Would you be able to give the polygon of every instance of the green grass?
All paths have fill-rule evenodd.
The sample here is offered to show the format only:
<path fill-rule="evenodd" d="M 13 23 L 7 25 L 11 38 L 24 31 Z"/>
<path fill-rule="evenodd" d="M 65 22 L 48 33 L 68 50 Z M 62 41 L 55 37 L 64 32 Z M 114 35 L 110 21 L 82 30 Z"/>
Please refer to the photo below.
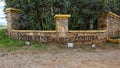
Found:
<path fill-rule="evenodd" d="M 31 48 L 36 49 L 47 49 L 48 47 L 48 45 L 46 44 L 38 43 L 40 44 L 35 43 L 31 45 Z"/>
<path fill-rule="evenodd" d="M 17 50 L 18 49 L 24 48 L 25 44 L 25 41 L 20 41 L 12 39 L 5 35 L 4 31 L 6 30 L 4 29 L 2 30 L 0 30 L 0 50 L 9 51 Z M 35 49 L 46 49 L 48 46 L 45 44 L 40 44 L 42 43 L 36 44 L 37 43 L 32 43 L 30 46 L 30 48 Z"/>
<path fill-rule="evenodd" d="M 117 36 L 113 37 L 111 38 L 113 39 L 120 39 L 120 35 Z"/>
<path fill-rule="evenodd" d="M 5 50 L 9 51 L 16 50 L 16 49 L 24 46 L 24 42 L 20 41 L 14 40 L 5 35 L 4 30 L 5 32 L 4 28 L 3 30 L 0 30 L 0 50 Z"/>
<path fill-rule="evenodd" d="M 6 27 L 6 25 L 1 25 L 0 23 L 0 27 Z"/>

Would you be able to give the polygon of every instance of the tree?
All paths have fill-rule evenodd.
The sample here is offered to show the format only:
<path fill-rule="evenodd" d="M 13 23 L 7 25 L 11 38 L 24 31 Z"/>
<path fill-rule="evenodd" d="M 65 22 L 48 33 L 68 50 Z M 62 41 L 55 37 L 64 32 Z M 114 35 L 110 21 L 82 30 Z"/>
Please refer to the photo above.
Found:
<path fill-rule="evenodd" d="M 22 11 L 20 15 L 21 15 L 20 22 L 18 22 L 19 24 L 20 29 L 27 29 L 42 30 L 46 30 L 51 29 L 49 30 L 55 29 L 55 24 L 54 15 L 57 14 L 71 14 L 72 17 L 70 18 L 69 23 L 69 29 L 75 30 L 78 29 L 76 30 L 83 29 L 96 29 L 96 21 L 98 17 L 99 14 L 102 10 L 105 5 L 109 5 L 113 12 L 115 12 L 119 14 L 120 14 L 119 10 L 120 8 L 119 9 L 120 1 L 118 0 L 116 0 L 114 3 L 116 4 L 113 4 L 113 1 L 115 0 L 4 0 L 6 4 L 6 6 L 5 8 L 11 7 L 21 9 Z M 94 24 L 94 28 L 93 26 Z"/>
<path fill-rule="evenodd" d="M 120 7 L 119 9 L 120 5 L 120 0 L 102 0 L 104 8 L 106 5 L 107 7 L 108 5 L 112 12 L 113 12 L 119 15 L 120 15 Z"/>

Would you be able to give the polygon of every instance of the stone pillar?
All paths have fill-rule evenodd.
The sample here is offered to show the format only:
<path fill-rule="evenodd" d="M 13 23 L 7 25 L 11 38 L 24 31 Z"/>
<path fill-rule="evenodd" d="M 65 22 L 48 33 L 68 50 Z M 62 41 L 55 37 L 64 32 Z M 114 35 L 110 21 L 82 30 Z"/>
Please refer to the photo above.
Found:
<path fill-rule="evenodd" d="M 99 30 L 103 30 L 107 29 L 107 15 L 103 12 L 104 13 L 100 13 L 99 18 L 98 16 L 97 26 Z"/>
<path fill-rule="evenodd" d="M 64 14 L 57 14 L 59 15 L 55 15 L 54 17 L 56 21 L 56 32 L 57 32 L 59 37 L 66 37 L 66 33 L 68 32 L 68 18 L 72 17 L 70 16 L 72 15 Z"/>
<path fill-rule="evenodd" d="M 17 23 L 19 19 L 19 15 L 20 11 L 19 9 L 12 8 L 8 8 L 6 9 L 7 19 L 7 31 L 9 32 L 14 29 L 14 30 L 17 29 L 19 28 L 16 26 L 16 22 Z"/>

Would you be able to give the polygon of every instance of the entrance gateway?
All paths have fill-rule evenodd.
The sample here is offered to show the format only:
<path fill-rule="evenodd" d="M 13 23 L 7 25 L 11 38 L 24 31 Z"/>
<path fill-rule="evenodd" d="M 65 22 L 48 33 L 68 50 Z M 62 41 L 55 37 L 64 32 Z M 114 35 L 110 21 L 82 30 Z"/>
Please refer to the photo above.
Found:
<path fill-rule="evenodd" d="M 7 17 L 7 33 L 11 38 L 20 40 L 29 41 L 37 42 L 52 43 L 57 43 L 64 44 L 69 43 L 78 44 L 82 45 L 80 44 L 97 44 L 106 42 L 109 37 L 111 36 L 115 36 L 116 34 L 116 32 L 120 31 L 120 29 L 118 28 L 120 25 L 120 23 L 117 23 L 120 21 L 120 17 L 111 12 L 109 14 L 105 15 L 103 15 L 101 14 L 98 19 L 98 25 L 99 27 L 97 28 L 100 30 L 69 30 L 68 27 L 68 19 L 72 16 L 68 14 L 56 14 L 54 17 L 54 18 L 56 21 L 56 30 L 18 30 L 17 31 L 18 27 L 12 24 L 16 23 L 19 19 L 19 14 L 20 10 L 18 9 L 12 8 L 8 8 L 6 9 Z M 102 28 L 99 25 L 102 25 L 100 24 L 99 23 L 103 23 L 107 25 L 104 27 L 102 27 L 104 29 L 100 29 Z M 111 26 L 111 23 L 118 24 L 113 28 L 112 26 L 115 26 L 113 25 Z M 115 20 L 116 22 L 113 21 Z M 108 30 L 111 29 L 113 30 Z"/>

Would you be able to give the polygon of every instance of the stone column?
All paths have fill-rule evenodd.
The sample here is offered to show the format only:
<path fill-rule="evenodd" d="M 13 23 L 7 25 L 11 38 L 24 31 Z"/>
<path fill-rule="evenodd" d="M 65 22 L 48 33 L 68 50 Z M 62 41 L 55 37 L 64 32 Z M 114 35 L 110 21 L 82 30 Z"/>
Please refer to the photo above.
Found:
<path fill-rule="evenodd" d="M 16 23 L 17 23 L 19 19 L 19 15 L 20 11 L 19 9 L 12 8 L 8 8 L 6 9 L 7 19 L 7 31 L 9 32 L 14 29 L 14 30 L 19 28 L 18 27 L 17 25 L 16 27 Z"/>
<path fill-rule="evenodd" d="M 99 18 L 98 16 L 97 26 L 99 30 L 106 30 L 107 28 L 107 15 L 103 12 L 104 13 L 100 13 Z"/>
<path fill-rule="evenodd" d="M 59 37 L 66 37 L 66 33 L 68 32 L 68 18 L 72 17 L 70 16 L 72 15 L 64 14 L 57 14 L 59 15 L 55 15 L 54 17 L 56 21 L 56 32 L 57 32 Z"/>

